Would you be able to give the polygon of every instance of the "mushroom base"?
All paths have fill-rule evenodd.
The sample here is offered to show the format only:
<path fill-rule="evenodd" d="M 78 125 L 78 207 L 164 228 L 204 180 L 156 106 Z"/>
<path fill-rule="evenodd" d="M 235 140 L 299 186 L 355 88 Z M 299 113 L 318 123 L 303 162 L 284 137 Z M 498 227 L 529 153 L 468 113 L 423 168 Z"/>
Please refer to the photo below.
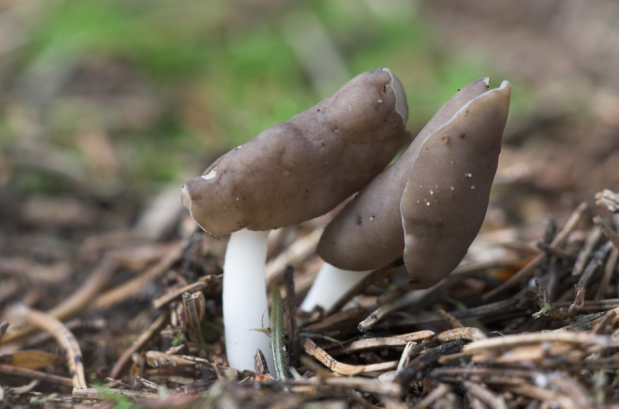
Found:
<path fill-rule="evenodd" d="M 364 271 L 351 271 L 338 268 L 328 263 L 324 263 L 315 280 L 311 288 L 300 307 L 301 310 L 308 312 L 319 306 L 326 310 L 330 309 L 342 296 L 372 272 L 372 270 Z"/>
<path fill-rule="evenodd" d="M 261 350 L 267 361 L 270 372 L 274 371 L 273 357 L 270 337 L 258 329 L 270 327 L 270 317 L 267 306 L 267 293 L 265 275 L 268 231 L 250 231 L 245 228 L 232 234 L 227 248 L 224 265 L 223 292 L 223 312 L 226 347 L 229 366 L 241 370 L 254 370 L 254 357 L 257 349 Z"/>

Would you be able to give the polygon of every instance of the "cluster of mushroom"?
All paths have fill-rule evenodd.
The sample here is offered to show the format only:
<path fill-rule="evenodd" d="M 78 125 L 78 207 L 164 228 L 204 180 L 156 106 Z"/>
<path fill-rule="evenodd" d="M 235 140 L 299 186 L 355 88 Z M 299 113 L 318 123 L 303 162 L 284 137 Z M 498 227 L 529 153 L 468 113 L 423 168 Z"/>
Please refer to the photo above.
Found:
<path fill-rule="evenodd" d="M 196 223 L 207 232 L 217 235 L 232 234 L 225 257 L 223 303 L 227 354 L 230 367 L 252 369 L 255 349 L 260 348 L 272 369 L 270 340 L 264 333 L 251 330 L 269 326 L 265 280 L 266 240 L 269 229 L 296 224 L 324 214 L 352 195 L 358 193 L 327 227 L 318 246 L 318 253 L 326 262 L 301 307 L 308 311 L 319 305 L 328 308 L 345 292 L 371 271 L 402 257 L 410 275 L 423 286 L 431 286 L 449 274 L 459 263 L 479 230 L 487 208 L 491 184 L 496 170 L 502 135 L 508 112 L 511 85 L 504 81 L 498 89 L 488 90 L 488 79 L 478 80 L 461 90 L 445 104 L 425 127 L 397 162 L 386 168 L 397 152 L 410 139 L 406 127 L 408 112 L 405 93 L 398 79 L 385 67 L 358 75 L 321 102 L 287 121 L 269 128 L 249 142 L 222 156 L 199 177 L 189 180 L 182 189 L 182 200 Z"/>

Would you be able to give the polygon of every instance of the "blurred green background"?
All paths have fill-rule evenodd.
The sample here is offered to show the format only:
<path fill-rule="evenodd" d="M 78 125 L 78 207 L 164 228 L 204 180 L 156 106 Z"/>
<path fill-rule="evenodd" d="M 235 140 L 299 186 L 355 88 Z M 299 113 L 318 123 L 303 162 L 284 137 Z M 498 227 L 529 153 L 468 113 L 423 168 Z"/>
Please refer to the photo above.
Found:
<path fill-rule="evenodd" d="M 457 89 L 480 77 L 491 76 L 491 87 L 506 79 L 513 84 L 513 99 L 505 139 L 508 162 L 529 162 L 529 151 L 544 164 L 551 160 L 546 155 L 576 156 L 565 168 L 577 174 L 566 184 L 536 187 L 558 197 L 568 190 L 579 198 L 618 180 L 615 170 L 608 179 L 609 169 L 617 169 L 618 73 L 618 2 L 612 0 L 568 1 L 560 0 L 515 2 L 379 0 L 293 1 L 102 0 L 56 1 L 1 0 L 0 5 L 0 195 L 0 205 L 11 210 L 31 195 L 67 195 L 96 201 L 99 206 L 143 198 L 170 184 L 178 184 L 200 173 L 216 157 L 324 98 L 357 73 L 388 65 L 401 80 L 407 92 L 410 111 L 408 127 L 414 134 Z M 584 139 L 598 145 L 590 159 L 584 151 Z"/>

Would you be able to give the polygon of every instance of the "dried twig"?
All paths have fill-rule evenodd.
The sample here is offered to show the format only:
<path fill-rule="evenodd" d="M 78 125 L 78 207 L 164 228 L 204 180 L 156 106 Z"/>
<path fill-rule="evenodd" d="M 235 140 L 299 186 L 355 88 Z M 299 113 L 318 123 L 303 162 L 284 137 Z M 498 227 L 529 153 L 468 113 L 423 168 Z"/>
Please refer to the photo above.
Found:
<path fill-rule="evenodd" d="M 330 328 L 344 321 L 352 319 L 357 318 L 365 312 L 365 309 L 360 307 L 354 307 L 334 314 L 320 321 L 307 326 L 305 329 L 315 330 L 326 329 Z"/>
<path fill-rule="evenodd" d="M 420 301 L 430 290 L 414 290 L 404 295 L 404 296 L 379 307 L 358 325 L 358 329 L 360 332 L 364 332 L 370 329 L 375 324 L 390 313 Z"/>
<path fill-rule="evenodd" d="M 550 255 L 569 262 L 575 261 L 577 257 L 572 253 L 567 252 L 563 250 L 555 248 L 548 244 L 540 241 L 538 241 L 536 245 L 540 249 Z"/>
<path fill-rule="evenodd" d="M 464 380 L 463 382 L 463 386 L 476 397 L 480 400 L 490 408 L 494 408 L 496 409 L 501 407 L 497 395 L 493 392 L 479 384 L 478 384 Z"/>
<path fill-rule="evenodd" d="M 10 323 L 6 321 L 2 321 L 4 322 L 0 323 L 0 344 L 6 332 L 9 327 Z"/>
<path fill-rule="evenodd" d="M 62 321 L 70 318 L 78 313 L 88 306 L 96 295 L 107 285 L 112 274 L 116 268 L 116 264 L 105 257 L 101 263 L 82 285 L 68 298 L 47 312 L 48 315 Z M 33 334 L 36 329 L 31 326 L 27 326 L 7 333 L 1 342 L 5 344 L 13 342 L 20 342 L 25 338 Z"/>
<path fill-rule="evenodd" d="M 333 351 L 333 355 L 337 355 L 357 351 L 386 347 L 404 346 L 409 342 L 417 342 L 430 339 L 435 336 L 434 332 L 425 330 L 416 332 L 380 338 L 371 338 L 358 340 L 351 343 L 344 347 Z"/>
<path fill-rule="evenodd" d="M 48 383 L 70 387 L 74 386 L 73 380 L 69 378 L 59 376 L 35 370 L 25 369 L 17 367 L 4 364 L 0 364 L 0 373 L 12 378 L 13 377 L 24 377 L 24 378 L 40 380 Z"/>
<path fill-rule="evenodd" d="M 204 296 L 199 291 L 192 294 L 185 292 L 182 296 L 183 305 L 185 316 L 185 322 L 187 326 L 189 340 L 194 343 L 198 347 L 198 351 L 202 352 L 205 342 L 203 337 L 200 322 L 201 324 L 201 313 L 204 313 Z M 202 303 L 198 302 L 202 299 Z"/>
<path fill-rule="evenodd" d="M 594 253 L 587 266 L 580 278 L 578 283 L 576 286 L 575 299 L 568 310 L 569 313 L 574 314 L 578 312 L 583 307 L 586 289 L 587 289 L 590 280 L 599 269 L 603 266 L 603 262 L 611 250 L 611 246 L 608 241 L 607 245 L 603 245 L 603 248 Z"/>
<path fill-rule="evenodd" d="M 133 354 L 141 350 L 153 336 L 156 332 L 162 328 L 168 319 L 168 313 L 166 312 L 160 315 L 147 330 L 140 335 L 135 343 L 134 343 L 123 353 L 110 372 L 110 377 L 114 379 L 118 378 L 120 374 L 128 363 Z"/>
<path fill-rule="evenodd" d="M 490 338 L 473 342 L 463 348 L 463 352 L 474 353 L 482 352 L 493 349 L 503 349 L 530 343 L 558 342 L 588 345 L 596 345 L 604 347 L 609 346 L 610 343 L 607 337 L 589 334 L 584 332 L 574 333 L 565 332 L 561 333 L 547 332 L 549 333 L 526 333 L 518 334 L 502 337 Z"/>
<path fill-rule="evenodd" d="M 142 401 L 146 400 L 150 400 L 154 401 L 158 399 L 160 395 L 152 393 L 129 390 L 111 389 L 102 390 L 93 388 L 86 388 L 82 389 L 74 388 L 72 393 L 73 399 L 84 400 L 103 400 L 108 399 L 112 395 L 117 395 L 128 398 L 132 400 L 138 400 Z"/>
<path fill-rule="evenodd" d="M 269 372 L 268 364 L 264 355 L 262 351 L 258 348 L 257 348 L 255 353 L 254 360 L 254 372 L 259 375 L 264 374 L 266 375 L 270 373 Z"/>
<path fill-rule="evenodd" d="M 393 396 L 399 396 L 401 393 L 401 388 L 398 384 L 392 383 L 384 383 L 374 380 L 365 378 L 353 377 L 341 378 L 335 377 L 326 379 L 323 381 L 326 385 L 342 387 L 349 387 L 364 392 L 372 393 L 380 395 Z"/>
<path fill-rule="evenodd" d="M 604 297 L 613 274 L 615 270 L 618 266 L 618 257 L 619 253 L 617 248 L 614 247 L 611 252 L 609 256 L 605 267 L 603 276 L 599 283 L 599 287 L 596 294 L 594 298 L 596 300 L 600 300 L 604 298 Z"/>
<path fill-rule="evenodd" d="M 420 400 L 413 408 L 418 409 L 423 409 L 430 408 L 430 405 L 440 398 L 445 396 L 452 389 L 450 385 L 444 383 L 440 383 L 437 387 L 427 395 Z"/>
<path fill-rule="evenodd" d="M 464 340 L 459 340 L 451 341 L 433 348 L 426 353 L 417 357 L 404 369 L 400 372 L 396 378 L 396 382 L 400 383 L 403 387 L 407 387 L 413 380 L 420 380 L 433 370 L 441 356 L 455 353 L 461 350 L 465 344 Z"/>
<path fill-rule="evenodd" d="M 463 325 L 460 321 L 450 314 L 442 309 L 437 309 L 437 314 L 439 314 L 451 327 L 456 328 L 461 328 L 464 326 Z"/>
<path fill-rule="evenodd" d="M 201 278 L 196 282 L 171 291 L 160 297 L 152 302 L 152 306 L 156 309 L 160 309 L 166 305 L 179 298 L 185 293 L 191 294 L 203 290 L 207 285 L 205 279 L 207 278 Z"/>
<path fill-rule="evenodd" d="M 593 221 L 596 225 L 610 241 L 615 247 L 617 250 L 619 247 L 619 238 L 618 233 L 614 230 L 610 224 L 601 217 L 597 215 L 593 219 Z"/>
<path fill-rule="evenodd" d="M 38 311 L 22 305 L 13 308 L 13 312 L 23 317 L 30 325 L 43 330 L 52 334 L 61 347 L 65 350 L 66 354 L 67 364 L 72 376 L 73 387 L 78 388 L 87 388 L 86 383 L 82 356 L 80 347 L 74 335 L 57 319 L 46 313 Z"/>
<path fill-rule="evenodd" d="M 437 335 L 437 339 L 442 342 L 446 342 L 456 340 L 460 340 L 462 339 L 475 341 L 476 340 L 482 340 L 488 338 L 480 329 L 472 327 L 461 327 L 445 331 Z"/>
<path fill-rule="evenodd" d="M 171 246 L 165 256 L 155 265 L 139 276 L 116 287 L 99 296 L 91 305 L 92 309 L 105 310 L 133 296 L 143 288 L 146 284 L 155 280 L 165 274 L 168 270 L 180 257 L 189 242 L 187 239 Z"/>
<path fill-rule="evenodd" d="M 464 310 L 460 310 L 449 312 L 454 318 L 461 319 L 473 317 L 490 317 L 503 314 L 514 308 L 517 304 L 521 302 L 524 292 L 520 292 L 512 298 Z M 439 322 L 444 320 L 442 316 L 435 312 L 422 312 L 410 318 L 397 321 L 393 324 L 400 326 L 404 326 L 415 325 L 423 323 Z"/>
<path fill-rule="evenodd" d="M 500 286 L 482 296 L 485 301 L 492 298 L 520 282 L 522 280 L 527 278 L 534 273 L 535 269 L 544 262 L 547 256 L 545 253 L 541 253 L 523 268 Z M 587 210 L 587 203 L 583 202 L 578 206 L 562 229 L 550 244 L 551 247 L 558 248 L 562 247 L 568 238 L 571 232 L 575 229 Z"/>
<path fill-rule="evenodd" d="M 384 363 L 365 365 L 351 365 L 342 363 L 336 360 L 321 348 L 316 345 L 312 340 L 305 338 L 307 339 L 303 339 L 303 347 L 306 353 L 310 355 L 322 363 L 331 370 L 342 375 L 355 375 L 368 372 L 392 370 L 396 368 L 398 364 L 398 361 L 384 362 Z"/>
<path fill-rule="evenodd" d="M 561 408 L 568 409 L 577 408 L 573 402 L 567 397 L 551 390 L 542 388 L 531 384 L 527 384 L 525 385 L 509 385 L 505 386 L 506 389 L 515 393 L 538 400 L 557 403 Z"/>
<path fill-rule="evenodd" d="M 166 388 L 140 376 L 136 376 L 135 382 L 137 385 L 149 390 L 154 393 L 158 393 L 162 391 L 167 391 L 167 389 Z"/>
<path fill-rule="evenodd" d="M 600 240 L 602 235 L 602 231 L 598 227 L 593 227 L 587 237 L 584 245 L 578 255 L 572 270 L 572 276 L 576 277 L 577 276 L 581 275 L 594 250 L 596 246 Z"/>

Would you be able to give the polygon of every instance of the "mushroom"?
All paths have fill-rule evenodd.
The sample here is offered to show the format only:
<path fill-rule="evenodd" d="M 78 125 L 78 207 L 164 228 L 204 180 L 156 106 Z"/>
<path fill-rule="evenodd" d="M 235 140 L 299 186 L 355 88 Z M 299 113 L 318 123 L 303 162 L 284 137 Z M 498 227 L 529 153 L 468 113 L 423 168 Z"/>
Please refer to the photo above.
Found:
<path fill-rule="evenodd" d="M 492 182 L 497 168 L 502 136 L 508 113 L 510 97 L 510 84 L 505 80 L 498 89 L 488 90 L 488 77 L 473 82 L 461 90 L 448 101 L 425 126 L 403 155 L 362 190 L 328 225 L 318 245 L 318 253 L 327 262 L 340 269 L 354 271 L 374 270 L 402 257 L 409 275 L 423 287 L 430 287 L 448 275 L 460 262 L 480 229 L 487 209 Z"/>
<path fill-rule="evenodd" d="M 227 353 L 230 366 L 240 369 L 252 369 L 255 350 L 261 348 L 273 370 L 269 340 L 263 333 L 249 331 L 268 326 L 265 278 L 266 241 L 268 230 L 299 223 L 324 214 L 361 188 L 384 169 L 409 137 L 405 130 L 407 107 L 404 91 L 399 81 L 388 68 L 380 68 L 356 76 L 335 93 L 307 110 L 296 115 L 289 120 L 271 127 L 247 143 L 238 147 L 219 158 L 200 176 L 187 181 L 182 190 L 182 200 L 196 223 L 205 231 L 215 235 L 232 234 L 226 253 L 224 267 L 223 311 Z"/>

